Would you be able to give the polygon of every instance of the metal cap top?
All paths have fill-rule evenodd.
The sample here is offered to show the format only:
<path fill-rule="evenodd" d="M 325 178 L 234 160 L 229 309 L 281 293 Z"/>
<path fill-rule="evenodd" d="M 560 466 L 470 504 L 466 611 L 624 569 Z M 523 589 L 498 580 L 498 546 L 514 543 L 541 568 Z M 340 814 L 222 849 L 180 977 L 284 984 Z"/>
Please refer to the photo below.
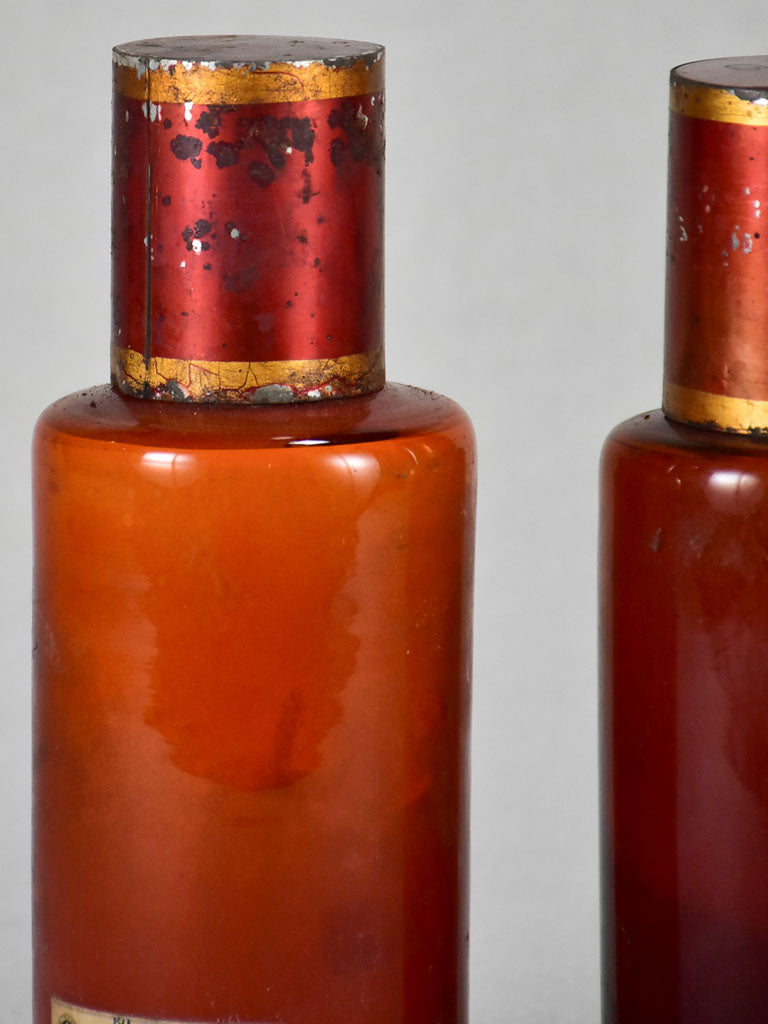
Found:
<path fill-rule="evenodd" d="M 708 88 L 717 88 L 754 93 L 768 92 L 768 56 L 746 56 L 703 60 L 679 65 L 671 70 L 671 81 L 702 85 Z"/>
<path fill-rule="evenodd" d="M 322 63 L 336 68 L 349 66 L 360 60 L 370 63 L 382 56 L 384 48 L 378 44 L 370 42 L 320 38 L 294 38 L 285 36 L 233 35 L 212 35 L 208 36 L 181 36 L 146 39 L 115 45 L 113 52 L 120 57 L 150 60 L 204 61 L 230 65 L 247 65 L 253 68 L 264 68 L 276 63 Z"/>

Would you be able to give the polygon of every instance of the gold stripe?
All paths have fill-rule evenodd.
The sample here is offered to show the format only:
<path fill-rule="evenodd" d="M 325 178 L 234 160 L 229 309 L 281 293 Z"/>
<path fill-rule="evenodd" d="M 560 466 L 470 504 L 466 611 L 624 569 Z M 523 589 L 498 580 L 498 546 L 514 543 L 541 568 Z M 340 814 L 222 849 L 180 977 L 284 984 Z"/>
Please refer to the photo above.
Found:
<path fill-rule="evenodd" d="M 142 67 L 141 77 L 136 68 L 118 63 L 114 63 L 114 88 L 117 93 L 129 98 L 143 100 L 150 98 L 155 103 L 181 103 L 238 105 L 330 99 L 382 92 L 384 84 L 384 59 L 380 58 L 370 64 L 361 59 L 350 67 L 330 67 L 318 61 L 303 67 L 288 63 L 272 63 L 268 69 L 253 69 L 248 65 L 229 68 L 209 67 L 196 64 L 186 68 L 181 62 L 172 65 L 173 75 L 165 64 L 148 70 Z"/>
<path fill-rule="evenodd" d="M 131 349 L 112 347 L 112 377 L 119 389 L 126 393 L 143 394 L 147 386 L 159 397 L 174 397 L 173 388 L 181 389 L 181 397 L 193 401 L 214 401 L 244 403 L 265 403 L 366 394 L 379 389 L 384 384 L 384 364 L 381 350 L 332 358 L 272 361 L 216 361 L 183 359 L 153 356 L 146 366 L 143 355 Z M 259 393 L 265 387 L 273 390 Z"/>
<path fill-rule="evenodd" d="M 740 98 L 729 90 L 702 85 L 684 85 L 680 83 L 673 83 L 670 88 L 670 110 L 691 117 L 721 122 L 755 126 L 768 126 L 768 104 L 757 103 Z"/>
<path fill-rule="evenodd" d="M 664 383 L 663 410 L 671 419 L 743 434 L 768 431 L 768 400 L 752 400 L 720 395 L 680 386 L 669 382 Z"/>

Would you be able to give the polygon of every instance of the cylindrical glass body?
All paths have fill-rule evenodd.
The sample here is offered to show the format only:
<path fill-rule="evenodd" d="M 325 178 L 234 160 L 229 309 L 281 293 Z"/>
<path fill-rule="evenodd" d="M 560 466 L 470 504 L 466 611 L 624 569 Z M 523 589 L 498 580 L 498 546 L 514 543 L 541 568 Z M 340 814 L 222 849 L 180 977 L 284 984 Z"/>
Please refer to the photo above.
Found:
<path fill-rule="evenodd" d="M 764 1024 L 768 1010 L 768 522 L 768 441 L 673 424 L 656 411 L 621 425 L 610 435 L 603 454 L 601 560 L 602 618 L 604 1024 Z"/>
<path fill-rule="evenodd" d="M 50 1024 L 51 1000 L 131 1019 L 302 1024 L 462 1024 L 466 1021 L 467 863 L 467 758 L 475 456 L 471 428 L 461 409 L 445 398 L 392 384 L 373 395 L 299 406 L 225 407 L 141 401 L 99 387 L 54 404 L 40 418 L 35 440 L 35 916 L 36 974 L 34 1024 Z"/>

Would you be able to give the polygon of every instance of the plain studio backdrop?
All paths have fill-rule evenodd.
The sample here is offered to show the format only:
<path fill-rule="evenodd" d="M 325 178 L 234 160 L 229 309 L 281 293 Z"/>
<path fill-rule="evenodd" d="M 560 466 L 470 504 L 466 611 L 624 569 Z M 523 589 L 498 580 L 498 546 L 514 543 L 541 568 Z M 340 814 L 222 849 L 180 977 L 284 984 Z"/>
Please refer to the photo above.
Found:
<path fill-rule="evenodd" d="M 659 403 L 661 379 L 668 68 L 683 61 L 768 50 L 764 3 L 654 0 L 519 3 L 514 0 L 267 3 L 263 0 L 133 0 L 129 3 L 23 0 L 3 12 L 2 307 L 2 713 L 0 728 L 0 1017 L 30 1023 L 29 793 L 30 436 L 37 413 L 57 397 L 108 377 L 110 48 L 115 43 L 151 36 L 199 33 L 300 34 L 374 40 L 388 47 L 387 342 L 389 378 L 447 393 L 465 406 L 476 424 L 480 453 L 473 762 L 471 1024 L 592 1024 L 599 1019 L 595 621 L 595 544 L 597 461 L 602 438 L 615 422 Z"/>

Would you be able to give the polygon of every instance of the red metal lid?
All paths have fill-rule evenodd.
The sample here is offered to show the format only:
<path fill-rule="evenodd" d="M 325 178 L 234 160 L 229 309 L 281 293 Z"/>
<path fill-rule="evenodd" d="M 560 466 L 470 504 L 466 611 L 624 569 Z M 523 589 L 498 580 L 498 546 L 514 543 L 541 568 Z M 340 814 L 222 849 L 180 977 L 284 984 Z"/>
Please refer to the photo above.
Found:
<path fill-rule="evenodd" d="M 768 432 L 768 114 L 768 57 L 721 58 L 684 65 L 671 71 L 671 90 L 666 337 L 664 411 L 672 419 L 740 433 Z"/>
<path fill-rule="evenodd" d="M 113 302 L 112 377 L 120 391 L 143 397 L 185 401 L 272 402 L 321 399 L 371 392 L 383 386 L 383 48 L 375 44 L 349 41 L 248 36 L 213 36 L 146 40 L 120 45 L 114 49 Z"/>

